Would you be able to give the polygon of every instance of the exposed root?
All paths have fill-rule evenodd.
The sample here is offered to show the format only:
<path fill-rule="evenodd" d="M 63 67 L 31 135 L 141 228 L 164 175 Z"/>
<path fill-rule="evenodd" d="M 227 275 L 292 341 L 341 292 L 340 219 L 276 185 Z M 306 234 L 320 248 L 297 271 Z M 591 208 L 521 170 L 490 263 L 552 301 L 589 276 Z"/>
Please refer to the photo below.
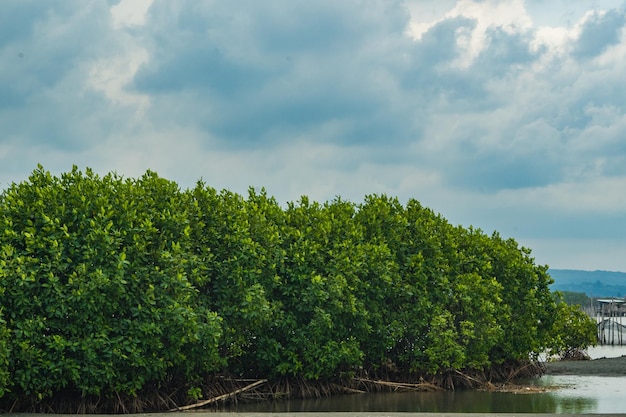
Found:
<path fill-rule="evenodd" d="M 363 371 L 353 376 L 328 380 L 311 381 L 295 377 L 283 377 L 275 380 L 257 379 L 242 379 L 216 375 L 207 377 L 204 381 L 195 381 L 192 387 L 201 387 L 203 396 L 206 400 L 198 401 L 188 396 L 190 385 L 178 380 L 172 380 L 167 387 L 148 386 L 134 396 L 114 392 L 108 395 L 86 396 L 68 389 L 44 400 L 4 398 L 0 400 L 0 412 L 14 412 L 72 414 L 113 414 L 187 410 L 214 407 L 225 402 L 253 402 L 294 398 L 317 398 L 340 394 L 363 394 L 373 392 L 432 391 L 463 389 L 472 389 L 526 393 L 536 392 L 547 388 L 520 386 L 511 383 L 516 379 L 542 375 L 545 371 L 544 365 L 538 362 L 528 361 L 502 364 L 482 370 L 450 370 L 434 375 L 422 373 L 403 373 L 393 369 Z"/>
<path fill-rule="evenodd" d="M 560 358 L 560 360 L 590 360 L 591 358 L 588 353 L 581 349 L 575 348 L 570 348 L 561 353 Z"/>
<path fill-rule="evenodd" d="M 202 407 L 209 404 L 219 401 L 225 400 L 229 398 L 233 397 L 240 393 L 247 391 L 259 385 L 266 383 L 268 379 L 261 379 L 263 380 L 256 381 L 242 388 L 236 390 L 232 392 L 228 393 L 189 405 L 180 407 L 176 407 L 168 411 L 182 411 Z"/>

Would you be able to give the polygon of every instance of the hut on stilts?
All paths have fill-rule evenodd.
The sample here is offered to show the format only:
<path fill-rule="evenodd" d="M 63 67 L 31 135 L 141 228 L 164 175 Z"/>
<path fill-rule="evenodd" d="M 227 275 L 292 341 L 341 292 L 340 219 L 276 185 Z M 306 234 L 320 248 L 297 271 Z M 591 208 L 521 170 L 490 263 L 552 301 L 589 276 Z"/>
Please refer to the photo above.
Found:
<path fill-rule="evenodd" d="M 601 345 L 626 345 L 626 329 L 624 317 L 626 314 L 626 300 L 618 298 L 611 298 L 609 299 L 598 299 L 596 309 L 598 343 Z"/>

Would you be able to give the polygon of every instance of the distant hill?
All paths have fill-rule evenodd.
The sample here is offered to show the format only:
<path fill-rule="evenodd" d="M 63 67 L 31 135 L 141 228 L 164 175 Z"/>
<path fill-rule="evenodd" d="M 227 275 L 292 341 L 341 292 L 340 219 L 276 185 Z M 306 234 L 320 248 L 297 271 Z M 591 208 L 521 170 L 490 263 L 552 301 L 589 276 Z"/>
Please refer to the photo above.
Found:
<path fill-rule="evenodd" d="M 569 270 L 561 269 L 549 269 L 548 272 L 555 281 L 550 288 L 553 290 L 579 292 L 584 293 L 589 296 L 598 297 L 622 297 L 626 296 L 626 273 L 622 272 L 602 271 Z"/>

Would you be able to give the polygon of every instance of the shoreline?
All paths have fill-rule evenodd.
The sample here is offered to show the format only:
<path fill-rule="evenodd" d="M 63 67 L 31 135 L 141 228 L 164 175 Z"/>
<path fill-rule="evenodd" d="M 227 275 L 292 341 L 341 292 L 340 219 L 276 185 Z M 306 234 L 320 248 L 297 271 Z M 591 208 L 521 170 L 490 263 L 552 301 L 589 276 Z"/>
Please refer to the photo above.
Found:
<path fill-rule="evenodd" d="M 544 363 L 546 371 L 545 375 L 584 375 L 607 376 L 626 376 L 626 356 L 611 358 L 601 358 L 589 360 L 563 360 Z"/>

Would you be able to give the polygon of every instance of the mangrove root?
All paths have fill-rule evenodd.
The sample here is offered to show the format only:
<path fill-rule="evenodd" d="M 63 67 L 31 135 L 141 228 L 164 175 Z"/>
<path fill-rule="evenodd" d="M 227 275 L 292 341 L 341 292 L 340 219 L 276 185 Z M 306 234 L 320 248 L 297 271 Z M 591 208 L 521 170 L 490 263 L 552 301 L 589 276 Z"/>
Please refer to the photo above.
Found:
<path fill-rule="evenodd" d="M 267 382 L 267 379 L 262 379 L 257 381 L 242 388 L 236 390 L 229 393 L 225 394 L 205 400 L 192 404 L 186 406 L 178 407 L 169 410 L 170 412 L 187 410 L 201 407 L 218 401 L 227 399 L 237 395 L 238 394 L 244 392 Z"/>

